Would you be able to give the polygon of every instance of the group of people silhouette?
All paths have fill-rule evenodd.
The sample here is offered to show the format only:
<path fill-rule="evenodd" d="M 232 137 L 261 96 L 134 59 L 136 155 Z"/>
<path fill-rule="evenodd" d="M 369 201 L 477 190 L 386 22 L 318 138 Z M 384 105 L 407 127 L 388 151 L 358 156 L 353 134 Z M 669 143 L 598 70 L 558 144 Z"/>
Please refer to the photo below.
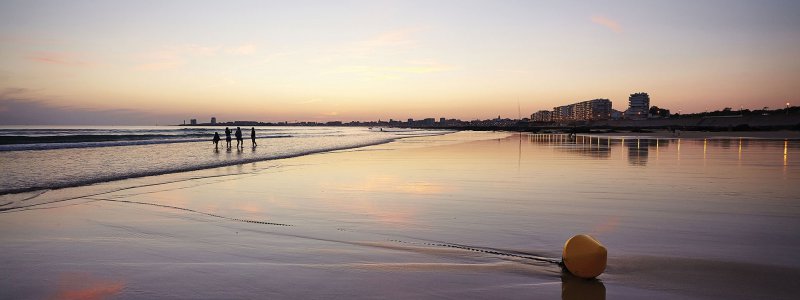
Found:
<path fill-rule="evenodd" d="M 236 148 L 244 148 L 244 143 L 241 128 L 237 127 L 234 134 L 236 138 L 237 144 Z M 231 147 L 231 142 L 232 140 L 231 135 L 232 131 L 227 127 L 225 128 L 226 142 L 226 146 L 229 150 Z M 251 133 L 252 147 L 257 147 L 256 139 L 256 135 L 254 127 L 251 128 Z M 218 133 L 214 132 L 213 142 L 215 146 L 215 149 L 218 149 L 218 143 L 221 139 Z"/>

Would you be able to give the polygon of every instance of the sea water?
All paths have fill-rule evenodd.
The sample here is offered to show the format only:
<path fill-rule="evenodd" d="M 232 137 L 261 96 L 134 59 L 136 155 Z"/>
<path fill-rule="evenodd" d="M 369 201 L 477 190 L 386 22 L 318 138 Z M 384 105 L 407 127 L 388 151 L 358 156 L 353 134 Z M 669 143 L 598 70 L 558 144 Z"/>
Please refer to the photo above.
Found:
<path fill-rule="evenodd" d="M 89 127 L 7 126 L 0 128 L 0 169 L 3 175 L 0 179 L 0 194 L 77 186 L 114 180 L 218 167 L 279 158 L 284 158 L 322 152 L 384 143 L 404 137 L 441 134 L 448 131 L 414 130 L 350 127 L 255 127 L 257 148 L 253 146 L 250 139 L 251 127 L 242 128 L 244 143 L 238 148 L 234 134 L 231 147 L 227 147 L 223 127 L 181 127 L 173 126 L 157 127 L 153 126 L 139 127 L 120 126 L 108 127 Z M 221 140 L 217 148 L 211 143 L 215 132 L 220 134 Z"/>

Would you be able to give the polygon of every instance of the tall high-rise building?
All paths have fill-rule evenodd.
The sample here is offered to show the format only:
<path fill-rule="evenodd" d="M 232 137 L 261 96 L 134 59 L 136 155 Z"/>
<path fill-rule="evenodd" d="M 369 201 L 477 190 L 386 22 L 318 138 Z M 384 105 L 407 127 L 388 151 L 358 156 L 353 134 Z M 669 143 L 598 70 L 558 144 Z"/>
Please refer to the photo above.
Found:
<path fill-rule="evenodd" d="M 214 125 L 218 122 L 217 121 L 216 117 L 211 117 L 210 123 L 213 125 Z"/>
<path fill-rule="evenodd" d="M 190 125 L 197 125 L 197 120 L 195 119 L 190 119 Z"/>
<path fill-rule="evenodd" d="M 625 117 L 629 119 L 646 119 L 648 116 L 650 105 L 650 99 L 648 94 L 642 92 L 640 93 L 635 93 L 630 95 L 629 100 L 629 108 L 625 112 Z"/>

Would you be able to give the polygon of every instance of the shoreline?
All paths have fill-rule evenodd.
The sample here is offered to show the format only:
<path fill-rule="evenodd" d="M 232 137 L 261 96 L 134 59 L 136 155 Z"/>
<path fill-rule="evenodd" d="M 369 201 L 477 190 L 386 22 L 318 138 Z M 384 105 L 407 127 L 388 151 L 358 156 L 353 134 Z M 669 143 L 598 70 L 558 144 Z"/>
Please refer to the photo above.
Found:
<path fill-rule="evenodd" d="M 80 153 L 94 153 L 99 155 L 81 160 L 83 164 L 92 163 L 105 169 L 112 169 L 116 171 L 94 176 L 90 175 L 95 173 L 82 173 L 69 177 L 49 177 L 53 180 L 33 180 L 28 177 L 17 177 L 18 181 L 8 180 L 9 184 L 0 187 L 0 196 L 89 185 L 106 182 L 176 173 L 183 173 L 198 170 L 232 166 L 239 166 L 264 161 L 271 161 L 322 153 L 361 148 L 388 143 L 398 140 L 420 136 L 449 134 L 444 131 L 419 132 L 407 135 L 371 135 L 364 139 L 348 142 L 343 139 L 341 143 L 331 142 L 314 144 L 297 137 L 283 138 L 266 142 L 261 147 L 221 148 L 215 148 L 206 141 L 149 141 L 145 144 L 110 144 L 86 143 L 57 148 L 0 150 L 1 160 L 14 156 L 16 161 L 58 159 L 47 155 L 61 155 L 74 156 Z M 171 153 L 162 157 L 173 156 L 175 164 L 148 165 L 141 159 L 127 162 L 135 167 L 120 165 L 115 157 L 117 152 L 127 154 L 121 160 L 133 157 L 146 158 L 153 153 Z M 6 163 L 3 170 L 20 170 L 18 164 Z M 212 157 L 204 160 L 200 159 L 191 160 L 190 157 Z M 0 205 L 0 212 L 9 208 Z M 182 161 L 179 157 L 189 157 Z"/>

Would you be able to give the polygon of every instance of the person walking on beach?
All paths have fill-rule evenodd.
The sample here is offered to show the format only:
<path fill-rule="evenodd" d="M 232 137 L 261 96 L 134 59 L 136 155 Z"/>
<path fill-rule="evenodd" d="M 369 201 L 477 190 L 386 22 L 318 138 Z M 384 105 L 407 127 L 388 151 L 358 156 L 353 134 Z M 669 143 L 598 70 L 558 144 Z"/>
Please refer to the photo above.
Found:
<path fill-rule="evenodd" d="M 218 142 L 220 141 L 220 137 L 218 133 L 216 131 L 214 134 L 213 140 L 212 140 L 215 146 L 215 149 L 218 149 Z"/>
<path fill-rule="evenodd" d="M 231 130 L 227 127 L 225 128 L 226 140 L 226 146 L 229 150 L 231 147 Z"/>
<path fill-rule="evenodd" d="M 243 147 L 243 142 L 242 133 L 240 127 L 237 127 L 236 132 L 235 130 L 235 135 L 237 142 L 237 148 L 241 147 L 239 146 Z"/>
<path fill-rule="evenodd" d="M 257 146 L 256 139 L 256 135 L 254 127 L 251 127 L 251 133 L 252 147 L 256 147 Z"/>

